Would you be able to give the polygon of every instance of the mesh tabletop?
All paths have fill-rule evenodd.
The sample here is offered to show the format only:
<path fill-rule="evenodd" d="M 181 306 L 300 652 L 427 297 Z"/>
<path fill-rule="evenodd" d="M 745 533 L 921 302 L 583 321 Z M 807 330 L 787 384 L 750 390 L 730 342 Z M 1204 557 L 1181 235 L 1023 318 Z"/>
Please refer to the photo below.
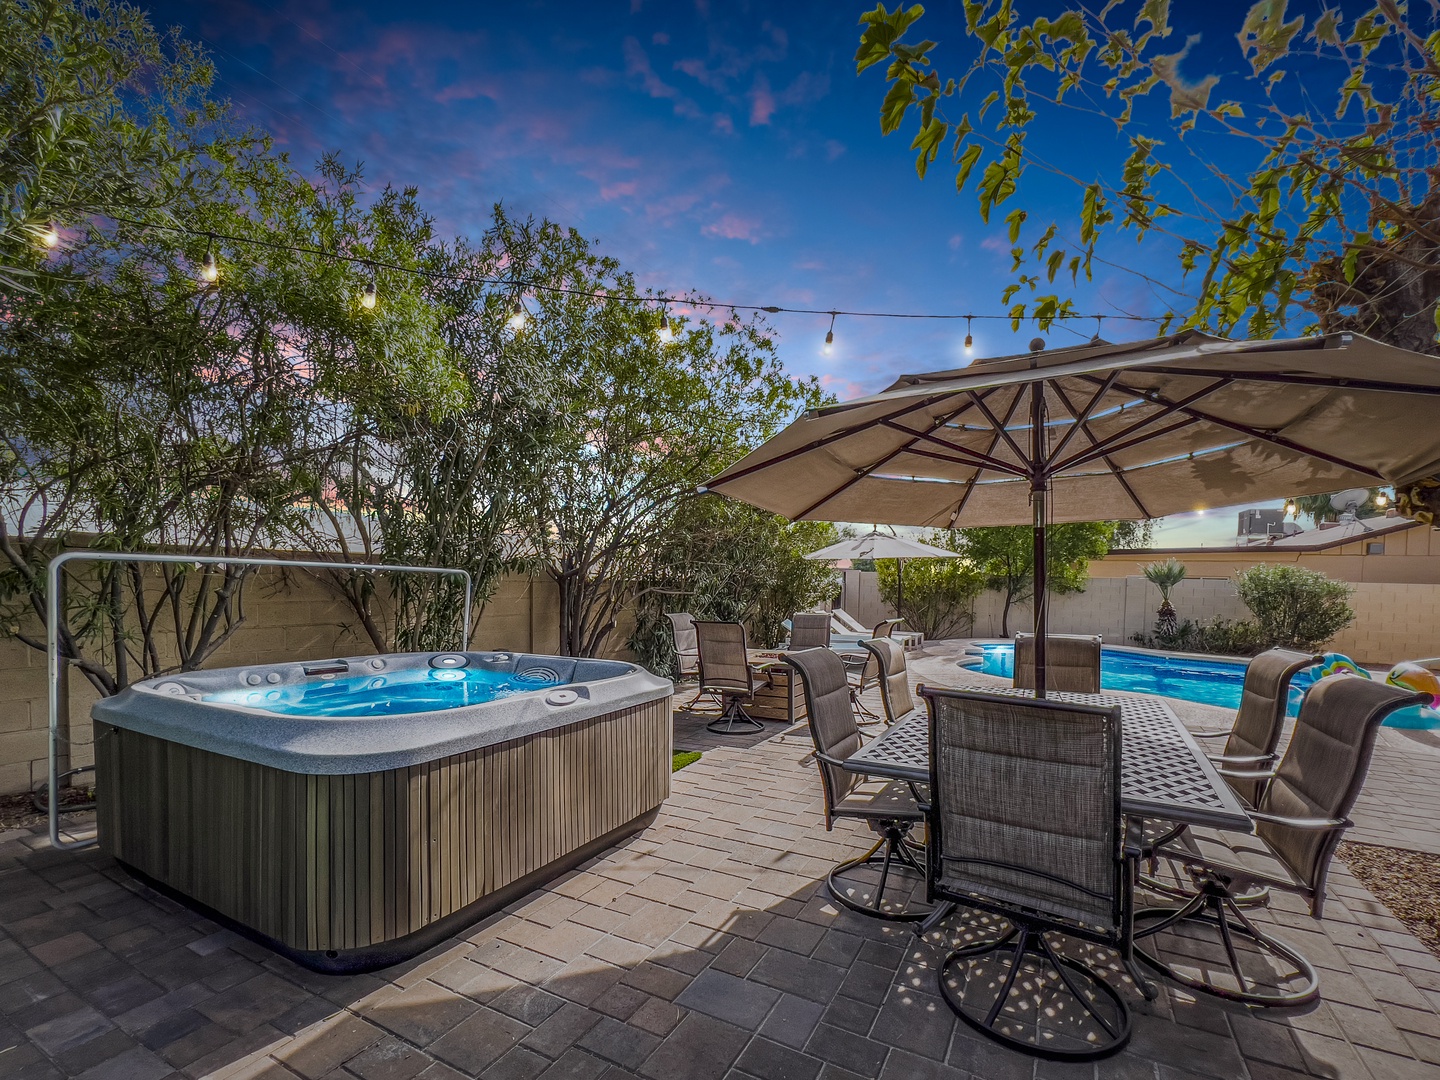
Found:
<path fill-rule="evenodd" d="M 1250 832 L 1251 823 L 1237 797 L 1219 775 L 1175 714 L 1162 700 L 1154 697 L 1049 691 L 1047 700 L 1122 709 L 1122 756 L 1121 801 L 1125 814 Z M 918 781 L 929 780 L 929 720 L 923 711 L 897 723 L 845 761 L 846 769 L 871 775 Z M 953 689 L 1006 696 L 1033 697 L 1033 691 L 1004 687 L 961 687 Z"/>

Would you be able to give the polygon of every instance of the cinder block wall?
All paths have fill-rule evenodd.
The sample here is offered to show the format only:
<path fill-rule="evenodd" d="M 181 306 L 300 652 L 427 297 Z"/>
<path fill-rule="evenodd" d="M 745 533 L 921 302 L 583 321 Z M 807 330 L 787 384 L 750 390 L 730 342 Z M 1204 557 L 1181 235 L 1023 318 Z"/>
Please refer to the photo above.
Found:
<path fill-rule="evenodd" d="M 246 585 L 244 625 L 205 663 L 208 668 L 373 653 L 373 646 L 348 606 L 321 582 L 305 574 L 289 574 L 283 583 L 269 570 Z M 29 790 L 46 776 L 48 756 L 46 656 L 7 636 L 0 639 L 0 795 Z M 549 579 L 515 575 L 504 578 L 480 611 L 472 637 L 472 648 L 554 653 L 559 645 L 559 608 L 557 588 Z M 98 694 L 84 677 L 72 671 L 69 677 L 71 762 L 74 767 L 93 763 L 89 709 Z M 633 659 L 625 644 L 632 627 L 625 619 L 612 641 L 616 658 Z M 44 639 L 37 625 L 26 629 Z"/>

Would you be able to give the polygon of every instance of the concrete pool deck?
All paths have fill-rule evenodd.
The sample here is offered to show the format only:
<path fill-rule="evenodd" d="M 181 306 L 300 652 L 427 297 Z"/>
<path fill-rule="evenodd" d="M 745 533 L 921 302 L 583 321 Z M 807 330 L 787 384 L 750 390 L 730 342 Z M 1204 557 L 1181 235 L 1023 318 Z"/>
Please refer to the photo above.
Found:
<path fill-rule="evenodd" d="M 166 1080 L 183 1077 L 379 1080 L 486 1078 L 717 1080 L 923 1080 L 1101 1078 L 1278 1080 L 1304 1076 L 1376 1079 L 1440 1077 L 1440 963 L 1337 862 L 1324 921 L 1317 923 L 1284 898 L 1266 915 L 1322 969 L 1322 1001 L 1301 1010 L 1255 1012 L 1165 987 L 1153 1005 L 1126 991 L 1135 1013 L 1135 1039 L 1121 1055 L 1095 1066 L 1059 1066 L 1015 1055 L 969 1034 L 934 994 L 934 967 L 944 944 L 837 909 L 824 898 L 823 879 L 831 864 L 869 846 L 859 826 L 822 827 L 819 783 L 804 730 L 769 724 L 763 737 L 728 740 L 703 732 L 703 717 L 676 717 L 676 749 L 699 748 L 705 757 L 680 772 L 658 820 L 643 833 L 414 960 L 374 974 L 338 978 L 311 973 L 138 886 L 104 855 L 55 853 L 40 829 L 0 833 L 0 1076 L 17 1080 L 77 1076 L 92 1080 Z M 1418 788 L 1440 759 L 1384 740 L 1360 814 L 1361 828 L 1381 834 L 1390 815 L 1421 812 L 1384 793 L 1393 773 Z M 912 660 L 917 680 L 954 682 L 942 647 Z"/>

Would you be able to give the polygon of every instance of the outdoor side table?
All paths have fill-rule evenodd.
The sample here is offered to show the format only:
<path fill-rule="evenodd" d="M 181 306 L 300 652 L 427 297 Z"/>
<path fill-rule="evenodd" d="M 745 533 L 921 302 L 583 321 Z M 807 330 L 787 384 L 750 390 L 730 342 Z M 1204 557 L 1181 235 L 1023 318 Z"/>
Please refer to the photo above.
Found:
<path fill-rule="evenodd" d="M 1095 694 L 1050 691 L 1048 700 L 1103 707 L 1120 707 L 1122 714 L 1121 806 L 1126 815 L 1246 832 L 1252 831 L 1252 822 L 1236 795 L 1215 770 L 1188 730 L 1165 702 L 1158 698 L 1137 695 Z M 929 781 L 929 717 L 922 711 L 893 725 L 851 756 L 843 767 L 858 773 L 924 783 Z M 1007 687 L 959 686 L 957 690 L 1032 698 L 1035 692 Z"/>

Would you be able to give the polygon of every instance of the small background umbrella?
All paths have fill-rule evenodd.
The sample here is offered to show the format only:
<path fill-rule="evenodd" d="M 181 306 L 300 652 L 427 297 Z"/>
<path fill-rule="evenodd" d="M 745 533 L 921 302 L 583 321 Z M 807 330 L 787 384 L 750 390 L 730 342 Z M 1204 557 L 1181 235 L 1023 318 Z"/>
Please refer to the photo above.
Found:
<path fill-rule="evenodd" d="M 897 563 L 897 615 L 903 603 L 903 561 L 908 558 L 958 558 L 959 553 L 920 542 L 881 532 L 877 529 L 861 537 L 841 541 L 806 555 L 807 559 L 825 561 L 868 559 L 895 559 Z"/>

